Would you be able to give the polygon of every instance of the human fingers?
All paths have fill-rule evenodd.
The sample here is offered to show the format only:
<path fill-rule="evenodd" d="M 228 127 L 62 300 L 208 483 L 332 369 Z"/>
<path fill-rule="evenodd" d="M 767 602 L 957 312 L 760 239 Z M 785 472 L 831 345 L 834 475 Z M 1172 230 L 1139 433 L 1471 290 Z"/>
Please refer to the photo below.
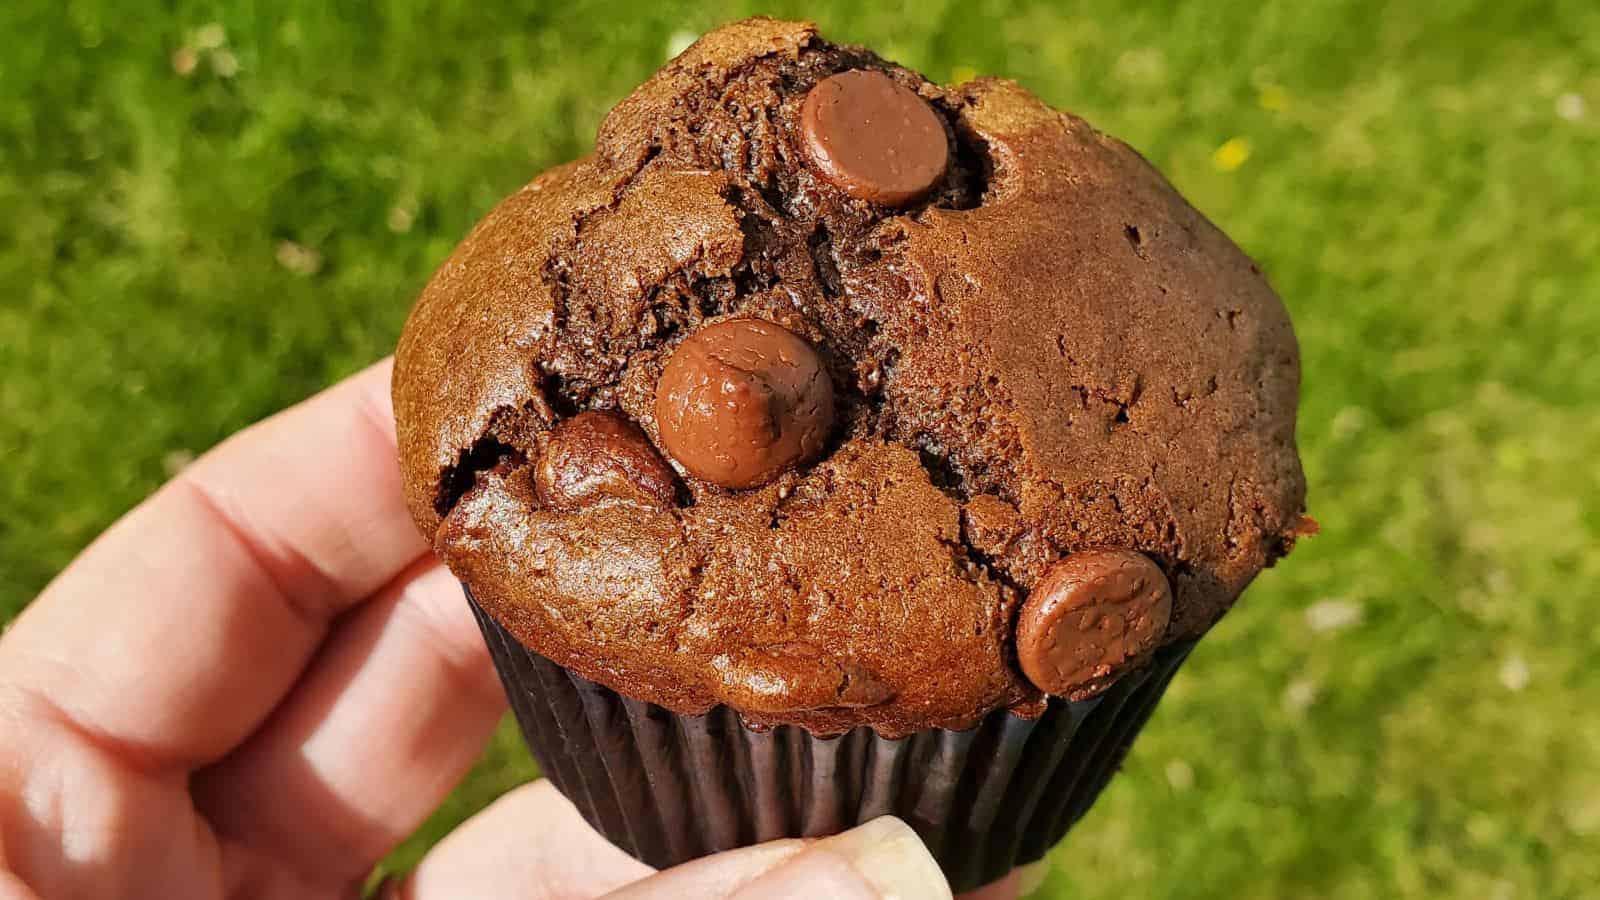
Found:
<path fill-rule="evenodd" d="M 226 441 L 107 531 L 44 591 L 0 641 L 0 686 L 26 695 L 80 732 L 142 770 L 177 771 L 216 760 L 255 729 L 291 686 L 323 638 L 328 621 L 385 584 L 427 549 L 402 506 L 386 361 Z"/>
<path fill-rule="evenodd" d="M 498 900 L 575 900 L 594 897 L 650 875 L 654 871 L 616 847 L 590 827 L 572 804 L 543 778 L 515 789 L 460 826 L 430 851 L 414 871 L 395 888 L 394 896 L 406 900 L 455 900 L 462 897 Z"/>
<path fill-rule="evenodd" d="M 191 784 L 197 805 L 221 834 L 306 872 L 317 872 L 337 883 L 362 877 L 390 849 L 422 823 L 475 760 L 506 708 L 504 695 L 459 585 L 442 566 L 430 560 L 420 563 L 341 623 L 298 685 L 263 726 L 223 762 L 197 773 Z"/>
<path fill-rule="evenodd" d="M 442 900 L 464 896 L 526 900 L 573 900 L 603 896 L 610 900 L 661 900 L 686 896 L 714 900 L 761 900 L 774 897 L 797 898 L 948 900 L 950 891 L 931 856 L 911 828 L 888 816 L 823 840 L 782 840 L 712 855 L 656 874 L 603 839 L 547 781 L 540 781 L 511 793 L 448 836 L 394 892 L 399 900 Z"/>
<path fill-rule="evenodd" d="M 648 900 L 689 896 L 737 900 L 796 900 L 820 897 L 854 900 L 950 900 L 952 894 L 939 867 L 916 833 L 900 819 L 884 816 L 834 836 L 811 841 L 782 841 L 705 857 L 629 885 L 608 896 L 608 900 Z"/>

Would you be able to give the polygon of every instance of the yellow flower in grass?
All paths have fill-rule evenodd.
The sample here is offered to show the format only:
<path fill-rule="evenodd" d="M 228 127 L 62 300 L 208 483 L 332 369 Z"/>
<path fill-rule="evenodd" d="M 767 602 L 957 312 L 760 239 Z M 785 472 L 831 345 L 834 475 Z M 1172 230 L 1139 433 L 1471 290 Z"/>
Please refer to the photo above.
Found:
<path fill-rule="evenodd" d="M 1252 147 L 1250 140 L 1245 137 L 1233 137 L 1221 144 L 1212 154 L 1212 163 L 1218 171 L 1226 173 L 1236 171 L 1251 157 Z"/>

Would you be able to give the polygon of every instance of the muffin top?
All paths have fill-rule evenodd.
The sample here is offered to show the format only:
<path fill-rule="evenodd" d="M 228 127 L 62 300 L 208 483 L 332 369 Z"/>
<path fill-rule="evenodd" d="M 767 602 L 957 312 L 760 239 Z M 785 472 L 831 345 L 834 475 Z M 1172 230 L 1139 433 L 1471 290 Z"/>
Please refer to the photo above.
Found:
<path fill-rule="evenodd" d="M 811 24 L 752 19 L 709 33 L 617 105 L 602 124 L 592 155 L 546 172 L 491 211 L 436 273 L 411 314 L 397 352 L 394 393 L 407 500 L 418 525 L 482 606 L 528 647 L 622 693 L 690 715 L 727 703 L 756 728 L 791 722 L 823 735 L 866 724 L 888 737 L 931 727 L 964 728 L 997 707 L 1034 716 L 1049 697 L 1090 698 L 1161 646 L 1199 637 L 1300 534 L 1305 490 L 1294 438 L 1299 369 L 1296 343 L 1284 309 L 1258 268 L 1133 150 L 1002 79 L 940 87 L 863 49 L 824 42 Z"/>

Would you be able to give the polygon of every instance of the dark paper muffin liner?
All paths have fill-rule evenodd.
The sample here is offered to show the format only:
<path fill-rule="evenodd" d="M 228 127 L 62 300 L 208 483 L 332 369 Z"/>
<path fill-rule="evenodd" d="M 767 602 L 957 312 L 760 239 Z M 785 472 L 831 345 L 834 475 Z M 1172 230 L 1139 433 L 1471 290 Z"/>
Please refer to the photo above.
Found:
<path fill-rule="evenodd" d="M 663 869 L 717 851 L 780 838 L 830 835 L 885 814 L 900 816 L 922 836 L 957 892 L 977 888 L 1043 856 L 1088 809 L 1115 771 L 1193 644 L 1166 647 L 1143 669 L 1127 674 L 1099 697 L 1077 702 L 1052 700 L 1043 716 L 1029 721 L 999 709 L 965 732 L 932 729 L 891 741 L 862 726 L 837 737 L 819 738 L 794 725 L 759 732 L 743 726 L 734 711 L 721 705 L 703 716 L 686 716 L 618 694 L 526 649 L 468 596 L 525 739 L 544 773 L 597 831 L 648 865 Z"/>

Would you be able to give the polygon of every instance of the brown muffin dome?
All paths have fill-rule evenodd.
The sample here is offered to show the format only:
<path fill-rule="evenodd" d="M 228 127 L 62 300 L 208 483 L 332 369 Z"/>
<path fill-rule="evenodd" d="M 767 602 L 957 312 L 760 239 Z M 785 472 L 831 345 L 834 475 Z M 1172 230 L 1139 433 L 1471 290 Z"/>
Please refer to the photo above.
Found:
<path fill-rule="evenodd" d="M 886 735 L 969 724 L 996 707 L 1036 715 L 1045 696 L 1019 666 L 1015 626 L 1032 589 L 1076 554 L 1113 548 L 1147 556 L 1171 585 L 1161 618 L 1113 591 L 1058 604 L 1028 644 L 1071 649 L 1043 687 L 1063 696 L 1090 696 L 1153 648 L 1202 635 L 1261 569 L 1289 550 L 1303 515 L 1304 483 L 1294 441 L 1299 355 L 1285 310 L 1257 268 L 1134 151 L 1002 79 L 943 88 L 862 49 L 826 43 L 809 24 L 752 19 L 711 32 L 622 101 L 603 122 L 593 155 L 548 171 L 492 210 L 433 277 L 409 319 L 398 350 L 393 389 L 408 502 L 418 525 L 483 607 L 528 647 L 616 691 L 690 715 L 726 702 L 755 726 L 793 722 L 820 734 L 868 724 Z M 1063 628 L 1088 620 L 1117 627 L 1118 656 L 1100 667 Z M 667 388 L 700 404 L 664 437 L 658 411 L 690 409 L 658 394 L 664 370 L 685 341 L 699 341 Z M 872 73 L 830 83 L 804 111 L 813 87 L 843 72 Z M 862 140 L 861 129 L 887 129 L 883 147 Z M 771 347 L 731 346 L 756 334 Z"/>

